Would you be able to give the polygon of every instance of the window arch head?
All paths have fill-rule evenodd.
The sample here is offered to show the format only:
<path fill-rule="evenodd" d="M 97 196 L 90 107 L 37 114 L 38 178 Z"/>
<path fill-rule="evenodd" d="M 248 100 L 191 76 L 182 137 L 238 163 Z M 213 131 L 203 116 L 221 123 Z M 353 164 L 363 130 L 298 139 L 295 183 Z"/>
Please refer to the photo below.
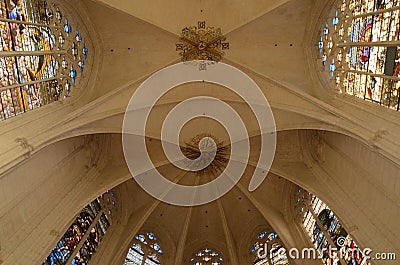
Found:
<path fill-rule="evenodd" d="M 289 264 L 288 257 L 287 259 L 286 251 L 277 233 L 273 232 L 266 233 L 266 231 L 262 231 L 257 235 L 256 240 L 251 249 L 254 256 L 254 265 L 282 265 Z"/>
<path fill-rule="evenodd" d="M 87 205 L 78 215 L 51 252 L 41 265 L 68 264 L 87 264 L 91 259 L 108 229 L 112 224 L 112 209 L 115 208 L 115 203 L 116 199 L 113 191 L 107 191 Z"/>
<path fill-rule="evenodd" d="M 0 121 L 69 96 L 74 88 L 79 87 L 88 56 L 89 51 L 81 33 L 70 21 L 61 9 L 49 0 L 5 0 L 0 2 Z"/>
<path fill-rule="evenodd" d="M 143 232 L 145 233 L 140 233 L 135 236 L 133 244 L 129 250 L 124 264 L 127 265 L 137 264 L 141 265 L 144 260 L 144 265 L 156 265 L 161 264 L 159 257 L 164 253 L 154 233 L 150 232 Z"/>
<path fill-rule="evenodd" d="M 399 23 L 400 19 L 400 0 L 337 0 L 326 21 L 322 26 L 318 43 L 319 55 L 319 63 L 324 71 L 325 75 L 340 92 L 382 105 L 399 111 L 400 66 L 400 47 L 399 43 L 400 35 Z"/>
<path fill-rule="evenodd" d="M 203 265 L 207 264 L 216 265 L 222 265 L 224 261 L 224 259 L 219 252 L 214 250 L 210 248 L 205 248 L 195 253 L 191 259 L 190 260 L 190 264 L 195 265 Z"/>

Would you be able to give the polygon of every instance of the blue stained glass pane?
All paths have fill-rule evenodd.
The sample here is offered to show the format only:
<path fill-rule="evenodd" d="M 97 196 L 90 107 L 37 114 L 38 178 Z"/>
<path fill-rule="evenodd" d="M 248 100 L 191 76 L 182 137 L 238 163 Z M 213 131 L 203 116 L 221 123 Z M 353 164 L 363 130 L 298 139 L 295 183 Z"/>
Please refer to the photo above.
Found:
<path fill-rule="evenodd" d="M 69 23 L 68 19 L 65 19 L 65 23 L 64 30 L 67 34 L 71 33 L 72 29 Z"/>
<path fill-rule="evenodd" d="M 71 68 L 69 75 L 71 78 L 72 83 L 74 86 L 76 78 L 77 74 L 77 72 L 73 67 L 72 65 Z"/>
<path fill-rule="evenodd" d="M 88 53 L 88 49 L 84 43 L 84 47 L 82 48 L 82 52 L 84 56 L 85 61 L 87 58 Z"/>
<path fill-rule="evenodd" d="M 256 243 L 254 243 L 253 248 L 252 246 L 251 252 L 255 252 L 258 248 L 258 244 Z"/>
<path fill-rule="evenodd" d="M 162 251 L 160 245 L 157 243 L 156 243 L 152 245 L 153 249 L 155 250 L 161 254 L 162 254 Z"/>
<path fill-rule="evenodd" d="M 323 44 L 322 35 L 320 38 L 320 42 L 319 40 L 318 45 L 320 53 L 324 52 L 323 51 Z"/>
<path fill-rule="evenodd" d="M 332 62 L 329 67 L 330 73 L 333 78 L 334 72 L 336 68 L 335 64 Z"/>
<path fill-rule="evenodd" d="M 144 235 L 140 234 L 135 237 L 135 238 L 140 241 L 143 242 L 145 242 L 145 238 Z"/>
<path fill-rule="evenodd" d="M 259 239 L 263 238 L 267 233 L 264 231 L 260 233 L 257 237 Z"/>
<path fill-rule="evenodd" d="M 84 60 L 80 60 L 78 63 L 78 65 L 80 72 L 83 72 L 85 65 Z"/>
<path fill-rule="evenodd" d="M 152 240 L 157 240 L 154 234 L 149 232 L 146 233 L 148 238 Z"/>
<path fill-rule="evenodd" d="M 338 12 L 339 11 L 336 11 L 335 16 L 332 20 L 332 24 L 335 26 L 339 23 Z"/>
<path fill-rule="evenodd" d="M 325 24 L 325 26 L 323 30 L 323 34 L 326 35 L 329 33 L 329 29 L 328 24 Z"/>
<path fill-rule="evenodd" d="M 76 30 L 75 38 L 78 43 L 80 43 L 82 41 L 82 37 L 79 32 L 79 30 Z"/>

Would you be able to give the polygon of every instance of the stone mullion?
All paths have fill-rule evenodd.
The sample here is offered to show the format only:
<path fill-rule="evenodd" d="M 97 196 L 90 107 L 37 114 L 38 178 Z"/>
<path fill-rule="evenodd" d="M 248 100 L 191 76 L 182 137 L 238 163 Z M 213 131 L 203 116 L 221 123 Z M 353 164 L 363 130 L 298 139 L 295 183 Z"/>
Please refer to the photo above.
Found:
<path fill-rule="evenodd" d="M 400 6 L 396 6 L 391 8 L 380 10 L 372 12 L 366 13 L 361 14 L 348 17 L 351 19 L 361 18 L 370 16 L 375 15 L 382 14 L 388 12 L 397 11 L 395 10 L 400 10 Z"/>
<path fill-rule="evenodd" d="M 348 9 L 344 12 L 342 16 L 339 16 L 339 24 L 343 24 L 344 28 L 347 28 L 352 25 L 352 20 L 360 18 L 364 18 L 375 15 L 393 11 L 400 10 L 400 6 L 399 6 L 391 8 L 367 13 L 356 15 L 355 16 L 350 13 Z M 369 47 L 376 46 L 398 46 L 400 45 L 400 41 L 383 41 L 381 42 L 341 42 L 336 45 L 339 47 L 358 47 L 371 46 Z M 348 33 L 347 36 L 343 36 L 343 38 L 346 37 L 349 39 Z"/>
<path fill-rule="evenodd" d="M 310 205 L 308 206 L 309 210 L 313 216 L 319 228 L 323 233 L 325 235 L 326 239 L 328 242 L 332 247 L 333 248 L 336 246 L 327 230 L 325 229 L 317 215 L 314 213 L 314 209 Z M 341 256 L 339 255 L 338 257 L 340 261 L 341 264 L 347 264 Z"/>
<path fill-rule="evenodd" d="M 325 53 L 327 56 L 327 62 L 328 66 L 332 59 L 338 60 L 336 54 L 339 51 L 336 49 L 344 49 L 348 47 L 374 47 L 372 46 L 381 47 L 395 47 L 400 46 L 400 41 L 359 42 L 349 42 L 339 41 L 339 39 L 349 39 L 348 32 L 344 31 L 342 37 L 331 40 L 337 43 L 332 48 L 329 53 L 327 49 Z M 357 15 L 350 14 L 348 8 L 343 12 L 338 7 L 338 12 L 339 24 L 336 26 L 339 27 L 349 28 L 348 27 L 354 19 L 366 17 L 393 11 L 400 10 L 400 6 L 391 8 Z M 392 80 L 400 80 L 394 77 L 389 77 L 385 75 L 373 74 L 359 71 L 344 69 L 342 68 L 346 68 L 343 58 L 339 65 L 338 69 L 342 72 L 341 77 L 346 72 L 352 72 L 362 74 L 370 75 L 384 78 Z M 326 38 L 324 48 L 325 50 L 329 40 Z M 333 29 L 332 25 L 329 25 L 329 31 L 331 32 Z"/>
<path fill-rule="evenodd" d="M 367 42 L 352 42 L 348 41 L 350 42 L 342 42 L 337 44 L 336 46 L 341 47 L 395 47 L 400 46 L 400 41 L 385 41 Z"/>
<path fill-rule="evenodd" d="M 92 223 L 86 231 L 82 238 L 73 251 L 65 264 L 70 264 L 75 257 L 78 253 L 87 239 L 89 235 L 92 228 L 95 227 L 101 216 L 104 212 L 104 209 L 99 211 L 95 218 L 94 218 Z"/>
<path fill-rule="evenodd" d="M 58 79 L 59 78 L 55 77 L 53 78 L 49 78 L 43 79 L 27 82 L 21 84 L 17 84 L 8 86 L 0 87 L 0 91 L 2 91 L 10 89 L 17 88 L 23 86 L 35 84 L 39 83 L 46 82 Z"/>
<path fill-rule="evenodd" d="M 24 21 L 18 20 L 8 19 L 4 18 L 0 18 L 0 22 L 6 22 L 10 23 L 19 24 L 27 25 L 41 27 L 46 27 L 52 29 L 60 29 L 63 27 L 61 26 L 56 26 L 38 23 Z"/>
<path fill-rule="evenodd" d="M 378 74 L 361 71 L 348 69 L 343 69 L 343 68 L 341 69 L 337 69 L 337 71 L 340 71 L 344 73 L 351 72 L 349 73 L 354 73 L 363 75 L 367 75 L 375 77 L 379 77 L 384 79 L 387 80 L 400 81 L 400 77 L 394 76 L 390 76 L 382 74 Z"/>
<path fill-rule="evenodd" d="M 47 50 L 49 51 L 14 51 L 0 52 L 0 57 L 5 57 L 24 56 L 30 56 L 47 55 L 56 55 L 67 54 L 67 50 L 63 50 L 55 51 Z"/>
<path fill-rule="evenodd" d="M 271 247 L 271 245 L 269 241 L 267 244 L 267 249 L 264 251 L 267 251 L 266 256 L 266 257 L 268 264 L 273 265 L 270 258 L 271 252 L 270 253 Z"/>
<path fill-rule="evenodd" d="M 141 265 L 145 265 L 146 261 L 148 256 L 147 251 L 143 250 L 144 252 L 144 254 L 142 260 Z"/>

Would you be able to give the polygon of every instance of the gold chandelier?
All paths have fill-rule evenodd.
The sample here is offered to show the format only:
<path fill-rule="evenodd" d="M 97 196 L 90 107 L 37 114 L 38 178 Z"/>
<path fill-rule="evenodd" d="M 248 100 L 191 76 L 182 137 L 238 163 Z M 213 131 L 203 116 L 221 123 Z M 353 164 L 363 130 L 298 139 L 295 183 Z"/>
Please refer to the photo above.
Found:
<path fill-rule="evenodd" d="M 182 61 L 203 60 L 207 60 L 217 62 L 221 60 L 224 54 L 224 50 L 229 49 L 229 42 L 224 42 L 226 39 L 226 37 L 222 35 L 221 29 L 213 27 L 207 26 L 205 21 L 199 21 L 197 26 L 186 27 L 182 30 L 180 39 L 180 43 L 176 44 L 176 49 L 182 57 Z"/>

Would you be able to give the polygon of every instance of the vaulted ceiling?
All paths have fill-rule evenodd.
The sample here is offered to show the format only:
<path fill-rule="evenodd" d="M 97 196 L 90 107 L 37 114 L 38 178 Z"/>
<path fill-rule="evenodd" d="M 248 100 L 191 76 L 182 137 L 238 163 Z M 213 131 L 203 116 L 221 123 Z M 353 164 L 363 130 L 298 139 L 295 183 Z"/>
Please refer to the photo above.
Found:
<path fill-rule="evenodd" d="M 89 19 L 94 25 L 102 46 L 103 65 L 99 70 L 102 77 L 96 84 L 96 98 L 116 88 L 133 91 L 152 73 L 181 60 L 175 49 L 182 29 L 187 26 L 197 25 L 197 21 L 206 21 L 207 25 L 221 28 L 231 47 L 226 51 L 223 61 L 236 67 L 259 79 L 264 89 L 272 82 L 289 83 L 303 91 L 312 91 L 312 86 L 303 49 L 308 19 L 308 15 L 311 11 L 313 0 L 279 1 L 194 1 L 122 1 L 100 0 L 85 2 Z M 257 193 L 250 195 L 247 189 L 250 178 L 254 168 L 249 165 L 240 186 L 233 189 L 221 199 L 202 206 L 192 207 L 181 207 L 160 203 L 150 208 L 149 212 L 138 211 L 134 203 L 131 208 L 130 227 L 139 220 L 135 215 L 149 215 L 140 230 L 152 230 L 159 235 L 160 241 L 170 251 L 175 248 L 174 254 L 165 253 L 163 258 L 176 264 L 186 263 L 195 252 L 208 246 L 221 252 L 229 264 L 247 264 L 254 258 L 250 252 L 250 248 L 257 234 L 262 230 L 272 231 L 276 227 L 288 244 L 293 244 L 283 209 L 287 209 L 290 203 L 292 184 L 272 173 Z M 161 98 L 149 119 L 147 134 L 152 141 L 147 143 L 152 159 L 163 165 L 157 168 L 170 181 L 180 175 L 179 184 L 192 185 L 209 181 L 192 173 L 183 173 L 171 164 L 165 164 L 165 156 L 159 153 L 160 147 L 160 124 L 170 110 L 180 101 L 191 97 L 205 94 L 226 100 L 242 117 L 250 131 L 257 132 L 255 120 L 245 102 L 227 89 L 211 84 L 192 83 L 176 87 Z M 191 120 L 182 130 L 180 137 L 181 143 L 189 141 L 198 134 L 211 134 L 228 143 L 229 139 L 224 128 L 205 119 Z M 257 164 L 258 140 L 256 136 L 252 141 L 252 164 Z M 132 194 L 139 188 L 132 179 L 125 183 Z M 291 155 L 285 159 L 300 161 L 301 154 L 293 149 Z M 129 98 L 116 96 L 115 100 L 120 105 L 126 105 Z M 273 229 L 266 218 L 273 222 Z M 141 191 L 138 195 L 149 196 Z M 296 136 L 291 143 L 296 144 Z M 291 138 L 282 136 L 287 140 Z M 139 199 L 137 194 L 135 200 Z"/>
<path fill-rule="evenodd" d="M 114 188 L 118 191 L 119 211 L 111 239 L 101 244 L 98 253 L 92 260 L 93 264 L 121 264 L 136 232 L 150 230 L 156 233 L 165 249 L 164 258 L 170 264 L 187 264 L 189 258 L 199 249 L 209 246 L 221 252 L 231 264 L 250 264 L 252 257 L 249 250 L 256 234 L 262 230 L 275 229 L 287 245 L 300 247 L 307 244 L 292 224 L 291 205 L 295 183 L 323 195 L 323 199 L 333 204 L 357 237 L 375 246 L 394 246 L 396 232 L 383 234 L 378 225 L 366 222 L 358 223 L 359 219 L 371 220 L 376 212 L 381 211 L 380 222 L 386 219 L 395 227 L 395 219 L 388 220 L 398 198 L 397 168 L 392 164 L 400 161 L 400 152 L 396 149 L 398 125 L 389 123 L 378 115 L 365 115 L 366 111 L 335 97 L 329 98 L 329 104 L 313 96 L 321 87 L 311 76 L 317 72 L 306 53 L 315 46 L 309 41 L 314 29 L 311 24 L 319 18 L 318 0 L 228 1 L 200 0 L 196 1 L 178 0 L 169 1 L 69 0 L 68 4 L 75 7 L 84 21 L 92 42 L 90 53 L 93 59 L 90 71 L 85 72 L 89 84 L 65 102 L 52 104 L 17 117 L 4 122 L 8 127 L 0 127 L 2 137 L 0 159 L 5 163 L 0 169 L 2 187 L 19 187 L 18 195 L 5 189 L 0 216 L 4 220 L 15 220 L 17 215 L 22 221 L 8 224 L 1 232 L 11 238 L 15 230 L 18 236 L 0 249 L 5 253 L 5 261 L 42 259 L 58 240 L 69 223 L 69 218 L 78 212 L 82 207 L 107 189 Z M 243 71 L 257 83 L 269 101 L 275 117 L 278 141 L 274 163 L 266 181 L 253 193 L 247 189 L 258 151 L 253 150 L 244 176 L 236 187 L 219 200 L 198 207 L 179 207 L 158 201 L 143 191 L 132 178 L 124 159 L 121 140 L 123 118 L 129 99 L 143 81 L 155 72 L 181 60 L 175 49 L 182 28 L 194 25 L 203 20 L 210 26 L 220 27 L 230 45 L 222 61 Z M 190 185 L 207 181 L 192 173 L 184 173 L 166 161 L 160 150 L 160 119 L 179 102 L 191 96 L 203 94 L 215 96 L 231 104 L 250 128 L 256 125 L 248 107 L 237 96 L 214 84 L 197 82 L 178 86 L 159 101 L 153 109 L 152 120 L 147 126 L 147 144 L 153 158 L 162 164 L 157 169 L 171 179 L 181 175 L 182 184 Z M 229 141 L 222 125 L 198 118 L 182 129 L 182 143 L 202 133 L 210 133 L 225 141 Z M 362 209 L 364 196 L 346 198 L 356 187 L 365 197 L 372 188 L 381 202 L 386 196 L 391 198 L 386 210 L 375 203 L 369 212 Z M 374 186 L 373 178 L 380 175 L 372 163 L 379 160 L 382 167 L 394 173 L 384 177 L 386 187 Z M 48 187 L 56 187 L 47 195 L 45 216 L 41 219 L 34 213 Z M 365 159 L 373 174 L 349 158 L 358 157 L 361 152 L 370 154 Z M 53 245 L 40 239 L 41 231 L 35 231 L 35 225 L 46 232 L 46 237 Z M 258 133 L 253 133 L 249 139 L 254 147 L 258 148 Z M 84 135 L 98 135 L 98 139 L 88 143 Z M 359 232 L 359 228 L 370 229 L 372 236 Z M 21 216 L 18 206 L 31 210 Z M 326 136 L 313 130 L 331 131 Z M 59 211 L 57 204 L 63 205 L 65 213 Z M 320 263 L 320 261 L 307 261 L 307 265 Z M 31 170 L 39 164 L 41 171 Z M 29 181 L 22 180 L 24 175 L 29 175 Z M 16 135 L 27 142 L 16 141 Z M 42 183 L 32 183 L 37 177 Z M 346 203 L 352 203 L 352 208 L 345 207 Z M 372 180 L 367 185 L 362 179 Z M 55 223 L 55 218 L 63 224 Z M 14 166 L 20 169 L 12 171 Z"/>
<path fill-rule="evenodd" d="M 88 17 L 95 27 L 98 39 L 102 49 L 97 51 L 101 56 L 104 63 L 100 71 L 101 78 L 96 85 L 96 97 L 109 91 L 113 88 L 137 81 L 139 85 L 146 76 L 170 64 L 179 62 L 180 58 L 175 46 L 179 41 L 179 37 L 182 29 L 188 26 L 196 26 L 198 21 L 205 21 L 208 26 L 220 27 L 230 45 L 230 49 L 226 51 L 223 61 L 234 66 L 254 73 L 262 78 L 274 80 L 285 83 L 290 83 L 292 86 L 312 94 L 313 89 L 304 48 L 307 33 L 307 28 L 314 0 L 297 0 L 295 1 L 255 1 L 251 2 L 231 1 L 199 1 L 195 3 L 184 1 L 171 2 L 159 1 L 136 2 L 128 1 L 88 1 L 83 5 Z"/>
<path fill-rule="evenodd" d="M 205 19 L 209 25 L 214 25 L 222 28 L 225 33 L 230 32 L 250 22 L 289 1 L 287 0 L 279 0 L 259 1 L 245 2 L 237 0 L 230 1 L 226 0 L 219 1 L 205 0 L 190 1 L 180 0 L 170 1 L 156 0 L 143 2 L 139 0 L 129 1 L 107 0 L 98 0 L 106 5 L 119 10 L 161 28 L 174 34 L 178 34 L 184 26 L 188 26 L 200 20 Z"/>

